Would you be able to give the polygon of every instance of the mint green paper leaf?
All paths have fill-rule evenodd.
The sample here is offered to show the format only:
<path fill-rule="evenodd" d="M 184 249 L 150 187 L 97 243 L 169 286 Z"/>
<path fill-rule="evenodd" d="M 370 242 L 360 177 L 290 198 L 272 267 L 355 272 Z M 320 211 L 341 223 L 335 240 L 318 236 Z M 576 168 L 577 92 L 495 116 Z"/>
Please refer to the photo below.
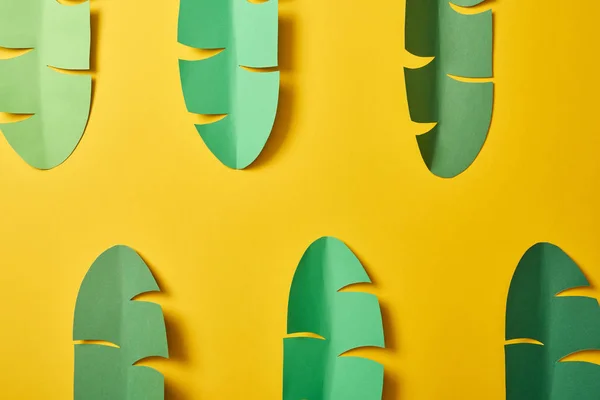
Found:
<path fill-rule="evenodd" d="M 309 337 L 293 337 L 284 339 L 284 400 L 381 400 L 383 384 L 383 366 L 375 361 L 358 357 L 341 356 L 344 352 L 361 347 L 385 347 L 381 312 L 377 298 L 372 294 L 356 292 L 338 292 L 343 288 L 354 283 L 370 283 L 370 279 L 358 259 L 344 243 L 332 237 L 323 237 L 311 244 L 304 254 L 296 270 L 290 291 L 288 307 L 287 334 L 308 333 L 319 335 L 324 339 Z"/>
<path fill-rule="evenodd" d="M 513 276 L 507 300 L 506 323 L 506 340 L 525 339 L 533 340 L 542 344 L 526 343 L 509 344 L 505 346 L 507 400 L 576 400 L 597 399 L 600 379 L 600 366 L 583 362 L 560 362 L 563 358 L 578 351 L 600 349 L 600 308 L 596 299 L 573 296 L 556 296 L 561 292 L 572 288 L 589 286 L 588 281 L 573 260 L 559 248 L 549 243 L 538 243 L 529 249 L 521 259 Z"/>
<path fill-rule="evenodd" d="M 0 124 L 0 128 L 12 148 L 31 166 L 41 169 L 49 169 L 57 166 L 67 159 L 77 146 L 84 132 L 89 116 L 91 97 L 91 76 L 64 74 L 48 67 L 75 70 L 89 70 L 90 48 L 90 2 L 71 6 L 63 5 L 54 0 L 0 0 L 0 46 L 15 49 L 34 49 L 18 57 L 0 61 L 0 112 L 19 114 L 34 114 L 30 118 L 14 123 Z"/>
<path fill-rule="evenodd" d="M 84 343 L 75 345 L 75 373 L 74 386 L 75 400 L 164 400 L 164 376 L 159 372 L 146 366 L 134 366 L 135 363 L 145 358 L 153 356 L 168 358 L 166 331 L 161 307 L 154 303 L 131 300 L 136 296 L 143 293 L 160 290 L 148 267 L 137 253 L 127 246 L 116 246 L 109 249 L 97 258 L 88 271 L 81 285 L 76 304 L 72 338 L 77 341 L 104 341 L 117 346 Z"/>
<path fill-rule="evenodd" d="M 412 120 L 419 123 L 438 123 L 430 131 L 416 137 L 423 158 L 430 171 L 439 177 L 450 178 L 458 175 L 468 168 L 478 155 L 486 139 L 491 122 L 493 99 L 493 82 L 462 82 L 448 75 L 470 78 L 490 78 L 492 74 L 492 10 L 472 15 L 464 15 L 454 11 L 447 0 L 407 0 L 406 21 L 406 49 L 413 54 L 422 57 L 435 57 L 432 61 L 424 67 L 416 69 L 405 68 L 405 76 L 410 115 Z M 477 5 L 484 0 L 461 0 L 452 3 L 464 7 Z"/>
<path fill-rule="evenodd" d="M 225 165 L 234 169 L 244 169 L 258 157 L 264 147 L 272 129 L 276 115 L 279 93 L 279 72 L 252 72 L 242 67 L 268 68 L 277 66 L 278 16 L 278 1 L 272 0 L 262 3 L 251 3 L 246 0 L 181 0 L 180 5 L 178 31 L 178 41 L 185 46 L 206 49 L 225 49 L 209 59 L 195 61 L 179 60 L 181 82 L 186 106 L 189 112 L 200 114 L 219 115 L 226 114 L 224 118 L 214 123 L 196 125 L 197 130 L 211 152 Z"/>

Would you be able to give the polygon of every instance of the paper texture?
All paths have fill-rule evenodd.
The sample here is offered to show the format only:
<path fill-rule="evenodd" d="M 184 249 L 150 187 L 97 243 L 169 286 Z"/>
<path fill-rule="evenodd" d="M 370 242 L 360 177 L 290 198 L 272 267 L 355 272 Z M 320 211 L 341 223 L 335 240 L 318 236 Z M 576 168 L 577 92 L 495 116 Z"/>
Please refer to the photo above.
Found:
<path fill-rule="evenodd" d="M 248 70 L 243 67 L 264 68 L 277 67 L 278 15 L 278 1 L 272 0 L 262 3 L 251 3 L 246 0 L 181 0 L 179 16 L 178 39 L 181 44 L 191 47 L 206 49 L 225 49 L 218 54 L 205 60 L 180 60 L 181 83 L 188 112 L 200 114 L 227 115 L 223 119 L 213 123 L 195 126 L 200 135 L 212 153 L 226 166 L 236 169 L 244 169 L 255 160 L 263 149 L 272 129 L 276 114 L 279 92 L 279 72 L 257 72 Z"/>
<path fill-rule="evenodd" d="M 596 299 L 586 297 L 556 296 L 561 292 L 572 288 L 589 286 L 588 281 L 573 260 L 559 248 L 549 243 L 538 243 L 529 249 L 520 260 L 511 282 L 507 303 L 506 320 L 506 340 L 531 339 L 542 344 L 525 343 L 509 344 L 505 346 L 507 400 L 532 400 L 597 399 L 600 385 L 600 366 L 583 362 L 559 362 L 562 358 L 582 350 L 600 349 L 600 308 Z"/>
<path fill-rule="evenodd" d="M 284 339 L 284 400 L 370 400 L 381 399 L 383 386 L 383 366 L 375 361 L 357 357 L 339 356 L 349 350 L 366 346 L 385 347 L 381 312 L 377 298 L 372 294 L 356 292 L 337 292 L 342 288 L 355 283 L 371 282 L 358 259 L 344 243 L 332 237 L 325 237 L 316 241 L 307 249 L 298 266 L 291 285 L 288 307 L 288 334 L 309 333 L 318 335 L 325 339 L 309 337 L 294 337 Z"/>
<path fill-rule="evenodd" d="M 29 118 L 19 122 L 0 125 L 0 129 L 13 149 L 31 166 L 41 169 L 51 169 L 66 160 L 76 147 L 84 132 L 89 115 L 91 98 L 91 76 L 64 74 L 48 67 L 73 70 L 89 70 L 90 48 L 90 2 L 69 6 L 63 5 L 54 0 L 0 0 L 0 47 L 17 49 L 34 49 L 24 55 L 0 61 L 0 112 L 19 114 L 34 114 Z"/>
<path fill-rule="evenodd" d="M 406 23 L 406 49 L 414 55 L 422 57 L 434 57 L 432 61 L 423 67 L 415 69 L 405 68 L 405 77 L 410 114 L 413 121 L 420 123 L 436 123 L 435 127 L 428 132 L 417 137 L 418 145 L 426 165 L 435 175 L 445 178 L 451 178 L 466 170 L 476 158 L 486 139 L 491 121 L 493 100 L 493 82 L 462 82 L 448 75 L 469 78 L 490 78 L 492 74 L 492 10 L 472 15 L 464 15 L 454 10 L 447 0 L 407 0 Z M 474 6 L 482 1 L 452 1 L 458 6 Z"/>
<path fill-rule="evenodd" d="M 76 304 L 72 339 L 82 341 L 104 341 L 119 347 L 96 344 L 75 344 L 75 400 L 128 400 L 141 399 L 162 400 L 164 396 L 164 377 L 157 371 L 148 367 L 132 365 L 140 360 L 152 356 L 168 358 L 166 331 L 161 307 L 153 303 L 130 300 L 136 296 L 143 293 L 160 290 L 147 266 L 135 251 L 125 246 L 114 246 L 100 255 L 89 269 L 81 285 Z"/>

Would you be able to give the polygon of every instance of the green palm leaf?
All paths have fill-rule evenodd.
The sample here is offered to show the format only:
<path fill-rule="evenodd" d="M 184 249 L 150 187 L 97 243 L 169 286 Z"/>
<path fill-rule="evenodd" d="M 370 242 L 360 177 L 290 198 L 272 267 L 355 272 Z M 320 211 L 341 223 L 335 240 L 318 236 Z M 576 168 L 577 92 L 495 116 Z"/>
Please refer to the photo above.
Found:
<path fill-rule="evenodd" d="M 133 365 L 146 357 L 157 356 L 168 358 L 168 352 L 165 325 L 161 307 L 153 303 L 131 300 L 136 296 L 143 293 L 160 290 L 150 271 L 139 255 L 127 246 L 115 246 L 106 251 L 97 258 L 87 273 L 81 285 L 76 304 L 73 331 L 73 340 L 88 341 L 104 341 L 117 346 L 84 343 L 75 345 L 75 400 L 162 400 L 164 396 L 164 379 L 161 373 L 151 368 Z"/>
<path fill-rule="evenodd" d="M 449 178 L 460 174 L 474 161 L 484 144 L 491 121 L 493 98 L 493 82 L 463 82 L 447 75 L 472 78 L 488 78 L 492 76 L 492 10 L 473 15 L 464 15 L 454 11 L 447 0 L 407 0 L 406 19 L 406 47 L 409 52 L 420 57 L 435 57 L 432 61 L 424 67 L 416 69 L 405 68 L 405 77 L 410 114 L 412 121 L 422 123 L 438 123 L 430 131 L 416 137 L 423 158 L 430 171 L 440 177 Z M 474 6 L 485 0 L 457 0 L 452 2 L 459 6 Z"/>
<path fill-rule="evenodd" d="M 370 283 L 370 279 L 358 259 L 344 243 L 332 237 L 324 237 L 314 242 L 305 252 L 296 270 L 291 287 L 288 306 L 288 334 L 309 333 L 320 335 L 322 339 L 311 337 L 293 337 L 284 339 L 284 400 L 372 400 L 381 399 L 383 382 L 383 365 L 369 359 L 340 355 L 352 349 L 369 346 L 385 347 L 381 312 L 377 298 L 371 294 L 356 292 L 338 292 L 342 288 L 355 283 Z"/>
<path fill-rule="evenodd" d="M 273 126 L 276 113 L 279 93 L 279 72 L 252 72 L 242 67 L 264 68 L 277 66 L 278 14 L 278 1 L 274 0 L 258 4 L 251 3 L 246 0 L 181 0 L 179 16 L 178 39 L 181 44 L 195 48 L 224 50 L 211 58 L 196 61 L 180 60 L 181 83 L 188 112 L 200 114 L 228 115 L 219 121 L 204 125 L 196 125 L 198 132 L 210 150 L 222 163 L 231 168 L 242 169 L 251 164 L 258 156 L 264 147 Z"/>
<path fill-rule="evenodd" d="M 511 282 L 507 303 L 506 320 L 506 340 L 529 339 L 540 343 L 525 343 L 507 344 L 505 348 L 507 400 L 597 400 L 600 393 L 600 366 L 584 362 L 560 362 L 562 358 L 581 350 L 600 349 L 600 308 L 596 299 L 585 297 L 556 296 L 561 292 L 572 288 L 589 286 L 588 281 L 573 260 L 559 248 L 549 243 L 538 243 L 529 249 L 520 260 Z"/>
<path fill-rule="evenodd" d="M 54 67 L 64 69 L 89 70 L 90 48 L 90 2 L 72 6 L 63 5 L 54 0 L 18 0 L 0 2 L 0 46 L 15 49 L 34 49 L 25 54 L 11 59 L 0 61 L 0 112 L 19 114 L 34 114 L 29 119 L 9 124 L 0 124 L 0 128 L 10 145 L 28 164 L 40 169 L 50 169 L 62 163 L 74 150 L 83 135 L 89 115 L 91 98 L 91 75 L 68 75 L 48 67 Z"/>

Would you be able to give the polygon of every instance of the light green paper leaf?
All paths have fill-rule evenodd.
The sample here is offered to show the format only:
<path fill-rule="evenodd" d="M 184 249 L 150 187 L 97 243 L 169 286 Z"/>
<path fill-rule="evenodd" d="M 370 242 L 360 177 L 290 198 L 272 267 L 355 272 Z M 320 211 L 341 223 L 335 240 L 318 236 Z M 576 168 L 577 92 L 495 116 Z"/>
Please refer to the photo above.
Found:
<path fill-rule="evenodd" d="M 76 304 L 73 331 L 73 340 L 96 341 L 106 341 L 118 346 L 119 348 L 95 344 L 75 344 L 75 400 L 128 400 L 141 399 L 162 400 L 164 396 L 164 378 L 159 372 L 147 367 L 132 365 L 138 361 L 151 356 L 168 357 L 166 330 L 161 307 L 154 303 L 130 300 L 136 296 L 143 293 L 160 290 L 147 266 L 138 254 L 127 246 L 115 246 L 106 251 L 97 258 L 87 273 L 81 285 Z"/>
<path fill-rule="evenodd" d="M 241 67 L 264 68 L 277 67 L 278 11 L 278 1 L 273 0 L 263 3 L 251 3 L 246 0 L 181 0 L 180 5 L 178 33 L 178 41 L 187 46 L 206 49 L 225 49 L 209 59 L 195 61 L 183 60 L 179 62 L 182 88 L 186 105 L 189 112 L 200 114 L 228 114 L 224 119 L 210 124 L 195 126 L 210 151 L 226 166 L 237 169 L 245 168 L 256 159 L 264 147 L 274 124 L 279 94 L 279 72 L 251 72 Z"/>
<path fill-rule="evenodd" d="M 433 129 L 416 138 L 425 163 L 432 173 L 443 178 L 451 178 L 466 170 L 478 155 L 486 139 L 491 121 L 493 101 L 493 82 L 461 82 L 447 75 L 471 78 L 488 78 L 492 76 L 492 10 L 472 15 L 464 15 L 454 11 L 447 0 L 407 0 L 406 23 L 406 49 L 419 57 L 434 57 L 433 61 L 421 68 L 416 69 L 404 68 L 410 114 L 412 121 L 422 123 L 437 123 Z M 461 6 L 471 6 L 479 4 L 482 0 L 464 0 L 454 3 Z"/>
<path fill-rule="evenodd" d="M 63 5 L 54 0 L 0 0 L 0 47 L 34 50 L 18 57 L 0 61 L 0 112 L 35 115 L 23 121 L 6 124 L 0 124 L 0 128 L 11 146 L 28 164 L 40 169 L 50 169 L 64 162 L 74 150 L 82 136 L 88 120 L 91 100 L 91 76 L 63 74 L 48 67 L 76 70 L 89 70 L 90 48 L 90 2 L 72 6 Z"/>
<path fill-rule="evenodd" d="M 566 289 L 589 286 L 588 281 L 573 260 L 559 248 L 549 243 L 538 243 L 530 248 L 521 259 L 512 279 L 507 301 L 506 322 L 506 340 L 521 339 L 533 339 L 543 345 L 528 343 L 509 344 L 505 346 L 507 400 L 537 400 L 594 399 L 598 397 L 597 383 L 600 379 L 600 366 L 579 362 L 559 362 L 562 358 L 582 350 L 600 349 L 600 308 L 596 299 L 573 296 L 555 296 Z M 586 383 L 585 387 L 573 385 L 574 380 Z"/>
<path fill-rule="evenodd" d="M 311 244 L 304 254 L 295 273 L 290 292 L 288 307 L 288 334 L 301 333 L 313 333 L 325 338 L 297 337 L 284 339 L 284 400 L 372 400 L 381 399 L 383 386 L 383 366 L 375 361 L 357 357 L 340 356 L 349 350 L 365 346 L 385 347 L 381 312 L 377 298 L 372 294 L 356 292 L 338 292 L 343 288 L 354 283 L 370 283 L 370 279 L 358 259 L 344 243 L 332 237 L 323 237 Z"/>

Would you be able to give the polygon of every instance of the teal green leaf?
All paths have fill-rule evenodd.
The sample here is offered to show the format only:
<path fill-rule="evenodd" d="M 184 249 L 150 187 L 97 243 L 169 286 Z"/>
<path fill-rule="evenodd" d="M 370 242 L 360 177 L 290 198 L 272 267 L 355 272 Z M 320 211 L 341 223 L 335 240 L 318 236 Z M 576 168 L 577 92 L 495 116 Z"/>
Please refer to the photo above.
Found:
<path fill-rule="evenodd" d="M 413 54 L 422 57 L 433 57 L 432 61 L 423 67 L 415 69 L 405 68 L 405 76 L 410 115 L 412 120 L 419 123 L 437 123 L 430 131 L 417 137 L 418 145 L 425 163 L 431 172 L 440 177 L 449 178 L 456 176 L 468 168 L 476 158 L 485 142 L 491 121 L 493 101 L 493 82 L 462 82 L 453 77 L 480 78 L 490 78 L 492 74 L 492 10 L 472 15 L 464 15 L 454 10 L 447 0 L 407 0 L 406 19 L 406 49 Z M 465 0 L 452 2 L 460 6 L 475 6 L 484 0 Z"/>
<path fill-rule="evenodd" d="M 125 246 L 114 246 L 98 257 L 88 271 L 81 285 L 76 304 L 73 329 L 73 339 L 79 341 L 104 341 L 117 346 L 84 343 L 75 345 L 75 400 L 132 400 L 136 399 L 159 400 L 164 399 L 164 379 L 161 373 L 149 367 L 133 365 L 138 361 L 153 356 L 168 358 L 166 331 L 162 310 L 158 304 L 132 300 L 136 295 L 160 290 L 148 267 L 135 251 Z"/>
<path fill-rule="evenodd" d="M 178 31 L 178 41 L 185 46 L 206 49 L 224 49 L 219 54 L 204 60 L 179 60 L 180 76 L 186 106 L 189 112 L 200 114 L 219 115 L 225 114 L 225 118 L 213 123 L 196 125 L 197 130 L 211 152 L 225 165 L 234 169 L 245 169 L 259 156 L 271 132 L 276 115 L 279 93 L 279 72 L 253 72 L 243 67 L 268 68 L 277 66 L 278 15 L 278 1 L 272 0 L 262 3 L 251 3 L 246 0 L 181 0 L 180 5 Z"/>
<path fill-rule="evenodd" d="M 92 81 L 90 75 L 70 75 L 50 68 L 77 70 L 89 70 L 90 50 L 90 2 L 69 6 L 63 5 L 54 0 L 22 0 L 16 1 L 0 0 L 0 46 L 15 49 L 33 49 L 27 53 L 17 57 L 0 61 L 0 112 L 19 114 L 33 114 L 30 118 L 14 123 L 0 124 L 0 129 L 13 149 L 31 166 L 41 169 L 50 169 L 64 162 L 74 150 L 82 137 L 89 117 Z"/>
<path fill-rule="evenodd" d="M 538 243 L 529 249 L 520 260 L 512 279 L 507 300 L 506 323 L 506 340 L 529 339 L 542 344 L 526 343 L 507 344 L 505 348 L 507 400 L 578 400 L 597 399 L 600 379 L 600 366 L 583 362 L 560 362 L 565 357 L 578 351 L 600 349 L 600 309 L 597 300 L 588 297 L 566 296 L 556 295 L 570 288 L 590 286 L 588 281 L 573 260 L 558 247 L 548 243 Z"/>
<path fill-rule="evenodd" d="M 344 243 L 332 237 L 323 237 L 311 244 L 302 257 L 294 276 L 289 296 L 287 334 L 308 333 L 319 335 L 322 339 L 311 337 L 292 337 L 284 339 L 284 400 L 381 400 L 383 384 L 383 366 L 375 361 L 358 357 L 342 356 L 345 352 L 357 348 L 371 346 L 385 348 L 381 311 L 377 298 L 372 294 L 357 292 L 338 292 L 344 287 L 358 283 L 370 283 L 370 279 L 358 259 Z"/>

